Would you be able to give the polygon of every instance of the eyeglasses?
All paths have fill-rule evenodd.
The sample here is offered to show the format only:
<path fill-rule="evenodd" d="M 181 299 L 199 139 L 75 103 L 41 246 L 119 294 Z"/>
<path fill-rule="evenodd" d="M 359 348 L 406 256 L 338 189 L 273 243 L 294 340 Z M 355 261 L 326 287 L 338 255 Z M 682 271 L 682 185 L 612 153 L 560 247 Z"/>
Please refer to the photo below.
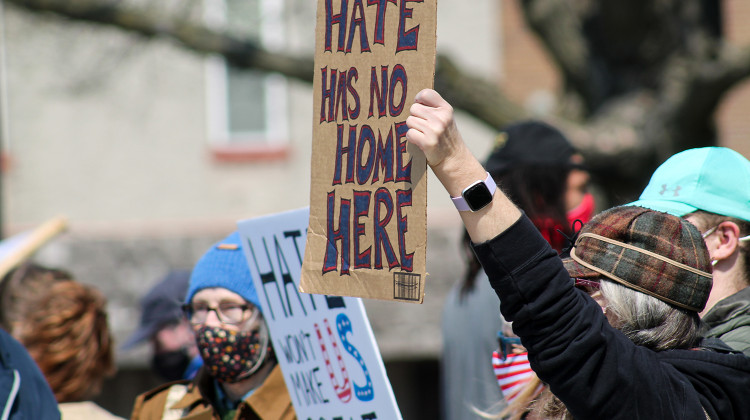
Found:
<path fill-rule="evenodd" d="M 601 294 L 600 289 L 601 285 L 599 280 L 592 280 L 577 278 L 573 278 L 574 282 L 574 287 L 585 292 L 585 293 L 594 298 L 595 298 Z"/>
<path fill-rule="evenodd" d="M 717 225 L 712 228 L 702 233 L 702 238 L 705 239 L 716 231 L 719 226 L 720 225 Z"/>
<path fill-rule="evenodd" d="M 720 225 L 721 224 L 719 224 L 710 229 L 703 233 L 702 234 L 702 238 L 705 239 L 716 231 Z M 750 235 L 748 235 L 738 238 L 738 242 L 742 242 L 750 240 Z"/>
<path fill-rule="evenodd" d="M 241 323 L 246 319 L 244 316 L 246 311 L 253 310 L 252 317 L 256 316 L 259 312 L 257 308 L 253 306 L 231 302 L 221 302 L 218 306 L 213 307 L 201 302 L 193 302 L 195 303 L 184 304 L 182 308 L 189 322 L 194 325 L 204 324 L 206 322 L 208 315 L 211 311 L 215 312 L 220 322 L 227 324 L 235 325 Z"/>
<path fill-rule="evenodd" d="M 590 280 L 579 278 L 573 278 L 574 282 L 574 286 L 583 290 L 588 291 L 591 289 L 600 289 L 601 285 L 598 280 Z"/>

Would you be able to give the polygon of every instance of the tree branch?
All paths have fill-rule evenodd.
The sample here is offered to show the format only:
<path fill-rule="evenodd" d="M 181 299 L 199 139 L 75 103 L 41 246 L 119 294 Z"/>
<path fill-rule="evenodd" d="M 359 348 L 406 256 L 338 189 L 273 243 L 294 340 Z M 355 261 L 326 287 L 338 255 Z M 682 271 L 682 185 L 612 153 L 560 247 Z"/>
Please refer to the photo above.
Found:
<path fill-rule="evenodd" d="M 730 45 L 724 45 L 721 49 L 717 60 L 700 69 L 701 76 L 708 80 L 714 80 L 719 84 L 726 87 L 728 89 L 750 76 L 750 46 L 737 47 Z"/>
<path fill-rule="evenodd" d="M 188 49 L 204 54 L 218 54 L 226 58 L 228 62 L 240 68 L 249 68 L 278 73 L 290 78 L 309 83 L 314 79 L 314 61 L 312 57 L 296 57 L 280 52 L 263 50 L 255 41 L 195 24 L 181 18 L 157 17 L 145 10 L 126 7 L 116 2 L 109 3 L 87 0 L 7 0 L 15 5 L 33 12 L 49 12 L 69 19 L 113 27 L 148 38 L 161 38 L 172 39 Z M 497 85 L 478 77 L 467 74 L 448 58 L 440 56 L 437 60 L 435 86 L 454 107 L 470 114 L 489 126 L 496 129 L 527 115 L 524 111 L 502 94 Z"/>
<path fill-rule="evenodd" d="M 708 115 L 712 115 L 727 92 L 750 76 L 750 47 L 739 48 L 726 45 L 718 52 L 716 57 L 688 57 L 678 54 L 670 60 L 664 71 L 662 87 L 659 91 L 658 105 L 651 117 L 657 118 L 660 124 L 668 128 L 674 134 L 663 139 L 661 147 L 665 149 L 664 153 L 672 153 L 677 149 L 711 145 L 716 142 L 713 125 L 705 126 L 713 120 L 705 118 Z"/>
<path fill-rule="evenodd" d="M 124 6 L 117 2 L 110 2 L 79 0 L 9 0 L 7 1 L 31 12 L 50 12 L 69 19 L 116 27 L 122 30 L 148 38 L 160 37 L 173 40 L 196 52 L 206 54 L 221 54 L 232 64 L 244 68 L 252 68 L 272 72 L 278 72 L 288 77 L 307 82 L 312 82 L 313 59 L 309 57 L 296 57 L 282 53 L 265 51 L 252 40 L 238 38 L 230 34 L 192 23 L 186 20 L 157 17 L 145 10 Z"/>
<path fill-rule="evenodd" d="M 604 99 L 596 93 L 596 83 L 591 82 L 598 79 L 591 64 L 591 53 L 585 38 L 579 17 L 575 14 L 569 3 L 564 0 L 521 0 L 520 3 L 524 11 L 524 16 L 529 26 L 542 41 L 552 59 L 556 63 L 566 82 L 575 91 L 582 95 L 589 111 L 593 109 L 595 103 Z"/>
<path fill-rule="evenodd" d="M 436 65 L 435 89 L 455 108 L 463 110 L 494 129 L 499 129 L 512 122 L 520 119 L 529 118 L 529 114 L 522 108 L 507 98 L 497 85 L 479 77 L 473 76 L 460 69 L 454 62 L 447 57 L 438 55 Z"/>
<path fill-rule="evenodd" d="M 101 0 L 6 0 L 19 7 L 33 13 L 48 12 L 79 22 L 92 23 L 114 28 L 150 39 L 159 38 L 172 40 L 181 46 L 201 54 L 216 54 L 224 57 L 235 66 L 279 73 L 287 77 L 308 83 L 314 81 L 314 61 L 312 57 L 297 57 L 281 52 L 264 50 L 254 40 L 191 22 L 183 16 L 155 16 L 144 9 Z M 650 117 L 656 106 L 654 93 L 647 89 L 643 89 L 636 94 L 609 97 L 606 105 L 598 107 L 583 123 L 550 117 L 551 121 L 562 129 L 585 156 L 593 170 L 606 175 L 615 189 L 623 190 L 622 184 L 633 185 L 632 181 L 643 177 L 658 163 L 661 131 L 651 135 L 648 127 L 654 119 Z M 493 129 L 498 129 L 512 122 L 531 117 L 525 110 L 507 98 L 496 83 L 471 75 L 445 56 L 438 56 L 436 63 L 435 88 L 458 110 L 465 111 Z M 598 71 L 590 63 L 590 52 L 576 21 L 575 11 L 559 9 L 565 6 L 561 0 L 525 0 L 531 7 L 533 3 L 549 5 L 536 19 L 548 26 L 542 31 L 570 84 L 573 80 L 577 86 L 571 91 L 595 91 L 600 88 L 591 80 L 593 72 Z M 726 54 L 726 59 L 732 58 L 725 80 L 738 80 L 746 75 L 750 66 L 750 50 L 741 53 Z M 564 43 L 572 39 L 574 45 Z"/>

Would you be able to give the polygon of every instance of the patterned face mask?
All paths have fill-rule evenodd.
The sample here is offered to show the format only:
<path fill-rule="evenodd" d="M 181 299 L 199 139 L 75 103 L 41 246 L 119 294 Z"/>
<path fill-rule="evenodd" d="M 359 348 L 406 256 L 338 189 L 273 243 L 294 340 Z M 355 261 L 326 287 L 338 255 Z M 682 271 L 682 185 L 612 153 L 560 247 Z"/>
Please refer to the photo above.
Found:
<path fill-rule="evenodd" d="M 268 332 L 264 325 L 257 329 L 247 332 L 240 332 L 217 327 L 210 327 L 203 325 L 196 333 L 196 337 L 201 356 L 211 375 L 221 382 L 234 383 L 245 379 L 254 373 L 272 353 Z"/>

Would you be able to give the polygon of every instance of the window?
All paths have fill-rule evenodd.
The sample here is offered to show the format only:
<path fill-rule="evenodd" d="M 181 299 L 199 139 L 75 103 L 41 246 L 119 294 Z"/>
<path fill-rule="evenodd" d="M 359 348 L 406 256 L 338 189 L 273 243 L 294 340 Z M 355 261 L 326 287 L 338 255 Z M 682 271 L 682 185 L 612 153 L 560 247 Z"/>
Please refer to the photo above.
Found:
<path fill-rule="evenodd" d="M 222 160 L 241 160 L 285 157 L 288 151 L 288 130 L 287 89 L 285 77 L 275 74 L 264 73 L 259 71 L 239 69 L 227 64 L 222 57 L 210 58 L 207 66 L 208 84 L 207 104 L 208 108 L 209 139 L 214 156 Z M 276 51 L 285 47 L 283 11 L 285 1 L 277 0 L 215 0 L 208 3 L 207 17 L 209 21 L 244 38 L 256 39 L 263 48 Z"/>

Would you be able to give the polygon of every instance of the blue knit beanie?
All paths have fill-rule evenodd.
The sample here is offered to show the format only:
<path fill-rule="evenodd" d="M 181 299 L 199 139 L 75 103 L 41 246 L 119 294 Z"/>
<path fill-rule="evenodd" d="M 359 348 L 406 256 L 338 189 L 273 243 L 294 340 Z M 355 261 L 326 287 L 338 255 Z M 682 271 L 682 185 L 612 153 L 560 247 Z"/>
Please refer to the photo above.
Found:
<path fill-rule="evenodd" d="M 260 309 L 259 299 L 252 280 L 247 261 L 242 251 L 239 232 L 235 231 L 227 237 L 213 245 L 200 259 L 193 269 L 185 301 L 190 303 L 196 292 L 206 288 L 221 287 L 236 293 Z"/>

